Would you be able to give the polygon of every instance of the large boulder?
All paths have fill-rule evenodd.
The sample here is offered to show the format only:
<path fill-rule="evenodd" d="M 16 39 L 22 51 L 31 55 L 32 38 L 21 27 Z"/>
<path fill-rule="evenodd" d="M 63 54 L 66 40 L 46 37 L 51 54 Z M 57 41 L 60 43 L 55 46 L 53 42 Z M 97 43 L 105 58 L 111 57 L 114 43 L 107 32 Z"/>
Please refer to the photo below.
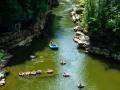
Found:
<path fill-rule="evenodd" d="M 84 29 L 80 26 L 76 26 L 72 29 L 76 32 L 77 31 L 82 31 Z"/>
<path fill-rule="evenodd" d="M 83 33 L 81 31 L 77 31 L 78 32 L 75 32 L 74 39 L 75 43 L 76 41 L 77 43 L 80 48 L 87 48 L 89 45 L 89 37 L 87 36 Z"/>

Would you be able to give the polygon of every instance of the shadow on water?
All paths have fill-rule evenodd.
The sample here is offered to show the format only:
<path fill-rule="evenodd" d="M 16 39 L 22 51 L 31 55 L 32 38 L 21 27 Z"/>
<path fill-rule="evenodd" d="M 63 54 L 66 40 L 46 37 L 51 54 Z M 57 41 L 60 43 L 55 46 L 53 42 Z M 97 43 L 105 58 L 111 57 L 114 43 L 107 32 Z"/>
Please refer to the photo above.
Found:
<path fill-rule="evenodd" d="M 43 39 L 46 38 L 50 39 L 54 37 L 56 30 L 59 30 L 61 28 L 59 24 L 59 21 L 63 18 L 61 16 L 57 16 L 54 14 L 52 14 L 50 18 L 48 20 L 47 24 L 45 26 L 45 30 L 42 31 L 43 36 L 42 34 L 41 36 Z M 55 25 L 53 24 L 56 23 Z"/>
<path fill-rule="evenodd" d="M 92 59 L 93 60 L 98 60 L 103 63 L 107 65 L 107 67 L 105 67 L 105 69 L 106 71 L 111 69 L 120 70 L 120 62 L 114 60 L 110 58 L 106 58 L 102 56 L 93 54 L 88 54 Z"/>
<path fill-rule="evenodd" d="M 33 40 L 30 46 L 24 46 L 15 48 L 11 50 L 10 49 L 10 53 L 15 57 L 11 58 L 11 59 L 9 63 L 8 62 L 8 66 L 11 66 L 23 64 L 27 61 L 31 60 L 30 57 L 30 55 L 35 55 L 35 53 L 39 51 L 43 51 L 47 46 L 48 48 L 48 44 L 53 37 L 54 37 L 55 31 L 55 30 L 60 29 L 60 27 L 58 23 L 59 21 L 62 17 L 53 15 L 52 14 L 51 18 L 49 18 L 47 23 L 45 27 L 46 27 L 42 32 L 42 34 L 39 38 L 35 39 L 37 38 L 33 39 Z M 56 23 L 56 27 L 51 27 L 53 26 L 53 22 L 55 18 Z"/>
<path fill-rule="evenodd" d="M 101 55 L 91 54 L 90 53 L 85 55 L 89 56 L 88 55 L 93 59 L 90 60 L 97 60 L 107 65 L 107 67 L 105 67 L 105 70 L 108 70 L 113 69 L 120 70 L 120 61 L 116 61 L 111 58 L 105 58 L 105 57 Z M 78 49 L 78 52 L 81 53 L 85 53 L 85 50 L 81 49 Z"/>
<path fill-rule="evenodd" d="M 40 51 L 42 51 L 46 46 L 47 48 L 47 43 L 49 42 L 48 39 L 44 39 L 44 41 L 39 38 L 38 39 L 34 39 L 30 46 L 26 46 L 18 47 L 10 51 L 10 52 L 13 56 L 13 58 L 11 58 L 10 63 L 9 61 L 8 66 L 19 65 L 19 64 L 23 64 L 28 60 L 30 60 L 30 55 L 35 55 L 35 52 Z"/>

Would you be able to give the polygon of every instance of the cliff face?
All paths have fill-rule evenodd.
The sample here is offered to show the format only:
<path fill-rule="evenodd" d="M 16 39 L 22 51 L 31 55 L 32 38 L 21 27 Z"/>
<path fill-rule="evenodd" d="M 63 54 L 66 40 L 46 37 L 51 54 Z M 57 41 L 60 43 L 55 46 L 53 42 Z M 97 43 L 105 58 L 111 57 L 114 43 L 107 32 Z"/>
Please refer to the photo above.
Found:
<path fill-rule="evenodd" d="M 39 10 L 37 16 L 36 14 L 34 18 L 29 16 L 27 17 L 22 18 L 22 20 L 11 25 L 9 29 L 12 29 L 8 32 L 2 33 L 0 33 L 0 49 L 11 49 L 17 46 L 27 45 L 31 42 L 34 37 L 38 37 L 41 33 L 41 30 L 43 30 L 48 18 L 51 14 L 51 13 L 50 9 L 55 6 L 59 5 L 58 1 L 56 0 L 52 1 L 54 0 L 45 0 L 45 2 L 47 6 L 47 10 L 43 11 L 40 10 L 40 12 Z"/>

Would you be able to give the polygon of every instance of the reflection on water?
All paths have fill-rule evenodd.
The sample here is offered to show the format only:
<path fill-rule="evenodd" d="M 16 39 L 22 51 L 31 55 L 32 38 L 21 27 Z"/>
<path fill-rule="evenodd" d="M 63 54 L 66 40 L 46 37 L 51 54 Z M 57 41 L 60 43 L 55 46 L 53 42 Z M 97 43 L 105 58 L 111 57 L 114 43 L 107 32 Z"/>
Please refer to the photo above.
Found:
<path fill-rule="evenodd" d="M 76 45 L 73 41 L 73 30 L 74 24 L 73 24 L 69 14 L 69 9 L 70 11 L 72 1 L 70 0 L 61 0 L 61 2 L 60 6 L 54 9 L 53 10 L 53 22 L 51 25 L 51 27 L 54 32 L 52 38 L 52 40 L 56 42 L 59 46 L 59 50 L 55 51 L 50 49 L 48 46 L 50 39 L 47 38 L 35 39 L 30 47 L 23 47 L 17 48 L 11 51 L 15 56 L 13 57 L 8 66 L 9 71 L 10 69 L 10 74 L 7 78 L 6 81 L 6 85 L 2 87 L 0 87 L 0 90 L 80 90 L 77 88 L 77 84 L 81 81 L 85 84 L 85 88 L 81 90 L 119 90 L 119 86 L 120 80 L 119 75 L 120 77 L 120 65 L 109 60 L 96 56 L 86 55 L 83 50 L 78 50 L 76 49 Z M 38 70 L 39 69 L 43 70 L 43 73 L 40 75 L 19 78 L 17 74 L 21 71 L 25 72 L 26 71 Z M 71 76 L 67 78 L 65 78 L 62 76 L 64 72 L 68 72 Z M 47 74 L 46 71 L 49 68 L 54 70 L 53 74 Z M 66 65 L 62 66 L 61 67 L 60 63 L 62 60 L 66 60 Z M 31 55 L 35 55 L 36 57 L 35 59 L 31 60 L 29 56 Z M 74 2 L 77 0 L 73 0 Z"/>

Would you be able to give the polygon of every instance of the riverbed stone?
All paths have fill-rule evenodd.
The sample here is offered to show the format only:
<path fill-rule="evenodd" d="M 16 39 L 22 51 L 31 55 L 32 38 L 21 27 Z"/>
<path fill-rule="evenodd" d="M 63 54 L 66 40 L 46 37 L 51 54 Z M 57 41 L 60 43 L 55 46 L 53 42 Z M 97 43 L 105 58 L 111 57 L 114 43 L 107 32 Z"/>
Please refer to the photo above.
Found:
<path fill-rule="evenodd" d="M 83 30 L 81 26 L 76 26 L 72 29 L 76 32 L 79 31 L 82 31 Z"/>
<path fill-rule="evenodd" d="M 73 39 L 76 43 L 77 41 L 78 46 L 81 48 L 85 48 L 89 46 L 89 37 L 84 34 L 84 33 L 80 31 L 76 31 L 74 35 L 74 39 Z"/>
<path fill-rule="evenodd" d="M 106 49 L 102 49 L 101 51 L 101 55 L 103 55 L 107 57 L 110 56 L 110 51 Z"/>

